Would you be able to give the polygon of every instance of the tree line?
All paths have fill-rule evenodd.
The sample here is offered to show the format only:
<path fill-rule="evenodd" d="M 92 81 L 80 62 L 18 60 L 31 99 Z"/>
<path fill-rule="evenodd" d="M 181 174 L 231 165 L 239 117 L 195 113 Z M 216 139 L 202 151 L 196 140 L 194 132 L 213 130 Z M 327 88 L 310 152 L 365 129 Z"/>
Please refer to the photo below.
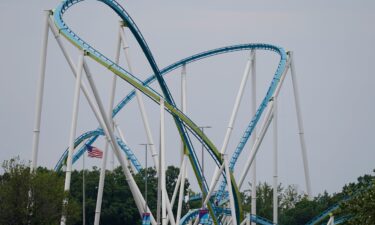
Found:
<path fill-rule="evenodd" d="M 89 170 L 81 171 L 73 171 L 70 193 L 63 193 L 65 173 L 39 167 L 32 174 L 26 163 L 16 159 L 6 160 L 2 165 L 4 172 L 0 177 L 0 225 L 43 225 L 58 224 L 61 218 L 62 204 L 64 198 L 68 197 L 67 214 L 67 224 L 75 225 L 82 224 L 83 172 L 85 177 L 85 212 L 86 224 L 93 224 L 94 220 L 98 183 L 100 171 L 96 166 Z M 290 185 L 285 187 L 280 184 L 278 188 L 279 212 L 279 225 L 299 225 L 304 224 L 334 204 L 339 204 L 339 208 L 334 213 L 335 217 L 348 216 L 349 220 L 345 224 L 352 225 L 356 224 L 371 225 L 375 224 L 375 178 L 372 174 L 359 177 L 357 181 L 344 186 L 341 192 L 330 194 L 324 192 L 311 199 L 299 191 L 296 186 Z M 132 196 L 131 192 L 120 167 L 112 171 L 106 171 L 106 174 L 100 222 L 104 225 L 131 224 L 141 224 L 140 215 Z M 154 168 L 149 168 L 133 175 L 142 193 L 145 188 L 145 174 L 147 173 L 148 192 L 147 197 L 150 209 L 156 216 L 157 188 L 157 175 Z M 272 186 L 266 183 L 258 183 L 257 188 L 257 214 L 272 221 L 273 193 Z M 173 192 L 178 178 L 179 168 L 170 165 L 166 172 L 167 192 L 171 200 Z M 245 190 L 242 194 L 242 204 L 244 212 L 250 212 L 251 206 L 251 190 Z M 200 207 L 200 201 L 182 203 L 183 216 L 188 210 Z M 186 179 L 185 186 L 185 193 L 192 195 L 196 194 L 190 189 L 190 183 Z M 177 212 L 177 203 L 172 209 Z M 328 218 L 320 223 L 323 224 Z"/>

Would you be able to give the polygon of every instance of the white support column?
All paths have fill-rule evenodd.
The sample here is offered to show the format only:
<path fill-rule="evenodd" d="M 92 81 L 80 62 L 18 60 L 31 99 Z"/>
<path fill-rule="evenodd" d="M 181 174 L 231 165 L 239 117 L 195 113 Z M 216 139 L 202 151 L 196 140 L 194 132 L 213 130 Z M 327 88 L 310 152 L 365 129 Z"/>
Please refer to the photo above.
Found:
<path fill-rule="evenodd" d="M 147 140 L 150 145 L 150 149 L 155 167 L 155 168 L 159 168 L 158 165 L 158 156 L 157 152 L 155 148 L 154 141 L 151 131 L 147 114 L 145 107 L 142 93 L 137 89 L 135 90 L 136 94 L 136 97 L 138 105 L 139 108 L 146 133 L 147 137 Z M 123 26 L 121 26 L 120 35 L 123 46 L 125 57 L 128 67 L 130 73 L 134 73 L 133 72 L 129 55 L 129 48 L 128 44 L 126 40 L 126 37 L 124 33 Z"/>
<path fill-rule="evenodd" d="M 160 225 L 161 223 L 161 204 L 162 198 L 161 177 L 160 172 L 158 176 L 157 191 L 157 225 Z M 161 171 L 161 163 L 159 163 L 157 171 Z M 158 156 L 158 162 L 162 162 L 161 161 L 161 155 L 160 153 Z"/>
<path fill-rule="evenodd" d="M 73 76 L 77 77 L 77 72 L 73 62 L 66 49 L 65 46 L 61 40 L 59 31 L 58 31 L 54 25 L 53 21 L 49 18 L 48 22 L 50 28 L 53 33 L 56 40 L 73 74 Z M 84 82 L 81 82 L 81 89 L 83 92 L 89 104 L 89 105 L 93 112 L 100 125 L 103 129 L 106 134 L 108 134 L 108 131 L 106 131 L 106 127 L 104 126 L 104 122 L 97 107 L 95 103 L 95 101 L 89 93 L 88 89 Z"/>
<path fill-rule="evenodd" d="M 227 217 L 228 216 L 224 215 L 223 216 L 220 222 L 221 222 L 222 225 L 225 225 L 226 223 Z"/>
<path fill-rule="evenodd" d="M 114 127 L 113 117 L 112 119 L 112 114 L 114 103 L 115 91 L 116 89 L 117 77 L 118 76 L 114 75 L 112 80 L 111 91 L 112 89 L 111 93 L 110 104 L 109 103 L 110 107 L 108 114 L 110 118 L 111 122 L 112 121 Z M 114 163 L 114 153 L 115 152 L 111 151 L 111 156 L 110 160 L 111 168 L 112 172 L 115 168 Z M 108 148 L 108 145 L 111 143 L 106 142 L 106 148 Z M 118 62 L 115 63 L 118 64 Z"/>
<path fill-rule="evenodd" d="M 95 212 L 94 225 L 99 225 L 100 219 L 101 210 L 103 194 L 104 189 L 105 175 L 107 161 L 108 155 L 108 148 L 110 144 L 110 141 L 108 137 L 106 137 L 105 150 L 104 148 L 103 157 L 101 163 L 101 167 L 98 187 L 97 198 Z M 109 105 L 107 116 L 108 114 L 108 119 L 111 123 L 112 130 L 114 128 L 113 124 L 112 113 L 113 106 L 116 89 L 116 84 L 117 76 L 113 73 L 112 81 Z M 121 43 L 120 38 L 120 34 L 119 34 L 118 33 L 118 37 L 116 49 L 115 62 L 117 64 L 119 63 L 120 53 Z M 114 161 L 112 161 L 112 169 L 113 171 L 113 167 Z M 111 151 L 112 155 L 114 154 L 114 151 Z M 122 28 L 119 28 L 119 33 L 120 33 L 120 29 Z"/>
<path fill-rule="evenodd" d="M 246 225 L 250 225 L 251 219 L 250 214 L 249 212 L 246 216 Z"/>
<path fill-rule="evenodd" d="M 82 81 L 81 86 L 82 90 L 86 97 L 90 106 L 96 117 L 100 125 L 103 129 L 106 135 L 110 137 L 110 133 L 105 124 L 104 118 L 102 118 L 102 114 L 99 110 L 97 104 L 96 106 L 95 100 L 98 96 L 93 99 L 84 83 Z M 128 182 L 135 200 L 139 211 L 143 210 L 143 206 L 142 206 L 141 210 L 138 206 L 144 204 L 144 200 L 129 170 L 129 174 L 124 168 L 123 160 L 121 154 L 116 154 L 116 155 L 125 175 L 126 176 L 130 175 L 131 177 L 127 179 L 127 183 Z M 49 18 L 49 25 L 54 34 L 55 38 L 67 61 L 72 71 L 74 76 L 78 75 L 77 74 L 75 67 L 65 47 L 60 38 L 60 35 L 53 22 Z M 153 225 L 157 224 L 152 214 L 151 213 L 151 222 Z M 152 155 L 154 159 L 155 155 L 157 158 L 157 153 Z M 90 76 L 88 72 L 90 71 L 86 71 L 86 75 Z M 133 182 L 131 186 L 129 182 Z M 88 68 L 85 64 L 83 68 L 87 67 Z M 111 140 L 111 145 L 113 145 L 112 142 Z M 117 143 L 114 144 L 117 146 Z M 169 205 L 171 204 L 167 204 L 167 206 Z M 134 195 L 137 194 L 137 196 Z"/>
<path fill-rule="evenodd" d="M 159 176 L 161 176 L 161 191 L 162 205 L 161 209 L 162 213 L 162 225 L 167 225 L 167 220 L 166 199 L 166 195 L 167 195 L 166 191 L 166 187 L 165 166 L 165 126 L 164 128 L 165 122 L 165 116 L 164 101 L 161 97 L 160 102 L 160 152 L 161 158 L 160 156 L 161 171 L 159 171 Z"/>
<path fill-rule="evenodd" d="M 114 130 L 116 130 L 121 140 L 128 146 L 129 146 L 122 131 L 119 126 L 116 122 L 117 121 L 113 121 L 114 125 Z M 132 164 L 129 158 L 126 155 L 126 159 L 128 162 L 129 168 L 135 175 L 136 171 L 134 169 Z"/>
<path fill-rule="evenodd" d="M 231 220 L 233 225 L 237 225 L 237 221 L 235 207 L 234 196 L 232 191 L 232 187 L 230 173 L 227 157 L 227 155 L 224 155 L 224 161 L 226 176 L 227 182 L 227 187 L 229 195 L 231 210 Z"/>
<path fill-rule="evenodd" d="M 242 225 L 246 225 L 247 219 L 246 218 L 239 224 Z"/>
<path fill-rule="evenodd" d="M 278 136 L 277 115 L 277 98 L 274 99 L 273 116 L 273 166 L 273 222 L 274 224 L 278 224 Z"/>
<path fill-rule="evenodd" d="M 182 205 L 184 198 L 185 179 L 187 164 L 187 156 L 185 155 L 183 155 L 183 159 L 180 173 L 181 175 L 181 177 L 179 195 L 178 205 L 176 219 L 176 224 L 180 224 L 179 223 L 181 217 Z M 173 208 L 173 205 L 172 206 Z"/>
<path fill-rule="evenodd" d="M 251 99 L 251 112 L 252 116 L 254 116 L 256 112 L 256 106 L 257 108 L 256 101 L 256 52 L 255 50 L 251 50 L 252 59 L 251 64 L 251 92 L 252 90 Z M 256 159 L 254 159 L 254 161 L 250 170 L 252 171 L 251 180 L 252 187 L 251 192 L 251 214 L 256 215 L 256 187 L 257 183 L 256 174 Z M 255 143 L 257 132 L 256 127 L 255 127 L 251 136 L 250 139 L 251 146 L 253 146 Z M 257 223 L 252 223 L 252 225 L 254 225 Z"/>
<path fill-rule="evenodd" d="M 334 220 L 334 216 L 332 215 L 330 215 L 330 219 L 328 220 L 327 225 L 334 225 L 335 224 Z"/>
<path fill-rule="evenodd" d="M 210 185 L 209 191 L 208 192 L 204 199 L 203 203 L 201 208 L 205 208 L 203 207 L 206 206 L 213 193 L 218 182 L 220 178 L 220 176 L 222 172 L 225 168 L 225 160 L 222 165 L 220 167 L 217 174 L 213 177 L 213 181 Z M 194 225 L 197 225 L 199 222 L 199 218 L 198 216 L 195 220 Z M 202 197 L 203 199 L 203 194 Z"/>
<path fill-rule="evenodd" d="M 86 195 L 85 178 L 85 153 L 82 157 L 82 169 L 83 167 L 82 174 L 82 205 L 82 215 L 83 225 L 86 225 Z"/>
<path fill-rule="evenodd" d="M 305 177 L 307 193 L 308 196 L 311 200 L 312 196 L 311 183 L 310 176 L 308 160 L 307 152 L 304 134 L 304 129 L 301 111 L 300 104 L 299 93 L 297 83 L 297 78 L 295 74 L 294 60 L 293 53 L 294 52 L 289 52 L 289 56 L 291 60 L 290 62 L 290 66 L 292 81 L 294 94 L 296 110 L 297 114 L 297 119 L 299 131 L 299 135 L 303 160 Z"/>
<path fill-rule="evenodd" d="M 110 153 L 110 158 L 111 170 L 114 171 L 115 169 L 115 159 L 114 152 L 112 151 L 110 151 L 111 155 Z"/>
<path fill-rule="evenodd" d="M 161 210 L 162 208 L 162 223 L 163 225 L 167 225 L 168 223 L 168 219 L 170 221 L 171 225 L 175 225 L 175 221 L 174 218 L 173 213 L 166 189 L 166 181 L 165 154 L 165 114 L 164 99 L 160 98 L 160 150 L 161 158 L 160 156 L 161 170 L 158 176 L 161 176 L 161 189 L 162 205 Z M 168 218 L 167 220 L 167 211 L 168 213 Z"/>
<path fill-rule="evenodd" d="M 106 139 L 106 145 L 103 153 L 103 157 L 101 163 L 101 168 L 99 180 L 98 190 L 97 195 L 95 212 L 94 225 L 99 225 L 100 219 L 101 210 L 103 194 L 105 178 L 106 165 L 107 161 L 108 153 L 108 145 L 110 141 L 107 136 Z"/>
<path fill-rule="evenodd" d="M 234 125 L 235 121 L 238 111 L 243 95 L 246 85 L 250 72 L 251 68 L 253 72 L 253 63 L 255 54 L 252 51 L 248 59 L 242 79 L 240 85 L 235 102 L 230 119 L 228 124 L 226 133 L 222 146 L 221 150 L 221 154 L 225 154 L 226 150 Z"/>
<path fill-rule="evenodd" d="M 212 195 L 218 182 L 220 178 L 220 176 L 222 172 L 225 167 L 224 162 L 219 169 L 218 171 L 218 175 L 215 176 L 213 181 L 214 181 L 211 185 L 206 197 L 205 198 L 203 203 L 202 208 L 208 204 L 208 202 Z"/>
<path fill-rule="evenodd" d="M 231 216 L 225 216 L 223 221 L 223 225 L 230 225 L 231 221 Z"/>
<path fill-rule="evenodd" d="M 272 119 L 273 115 L 273 99 L 278 97 L 278 95 L 281 89 L 283 83 L 285 79 L 286 74 L 289 69 L 290 65 L 290 59 L 288 59 L 286 63 L 285 69 L 275 90 L 273 97 L 268 104 L 268 105 L 264 118 L 263 122 L 261 126 L 260 131 L 251 150 L 250 155 L 245 165 L 244 169 L 238 183 L 239 190 L 240 189 L 247 174 L 255 158 L 257 152 L 263 139 L 265 134 Z"/>
<path fill-rule="evenodd" d="M 172 198 L 170 204 L 169 204 L 171 209 L 173 208 L 177 195 L 177 191 L 178 193 L 180 189 L 179 188 L 181 184 L 183 171 L 181 169 L 180 172 L 176 182 L 172 196 Z M 186 156 L 180 166 L 180 168 L 186 168 L 187 162 L 188 162 L 188 158 Z M 170 219 L 168 216 L 167 219 L 167 223 L 168 223 Z M 168 206 L 168 201 L 167 203 L 167 208 Z M 186 171 L 184 171 L 185 173 L 186 176 Z M 178 224 L 177 222 L 176 220 L 176 224 Z M 176 219 L 177 221 L 177 216 Z"/>
<path fill-rule="evenodd" d="M 96 88 L 92 79 L 91 78 L 91 74 L 88 67 L 84 64 L 84 68 L 89 81 L 90 85 L 93 90 L 95 99 L 91 97 L 87 88 L 82 81 L 81 87 L 84 94 L 92 110 L 100 125 L 103 129 L 107 137 L 109 137 L 111 141 L 111 147 L 115 150 L 115 154 L 123 170 L 124 175 L 126 176 L 126 180 L 129 185 L 131 191 L 136 203 L 138 209 L 141 215 L 143 210 L 144 202 L 145 202 L 137 185 L 136 184 L 132 175 L 127 167 L 127 162 L 123 159 L 117 144 L 113 139 L 114 135 L 112 130 L 109 130 L 107 125 L 108 123 L 109 126 L 110 122 L 101 116 L 104 115 L 104 108 L 98 95 Z M 60 38 L 60 35 L 50 18 L 49 25 L 54 34 L 55 38 L 67 61 L 72 71 L 74 76 L 76 76 L 77 72 L 69 55 L 67 52 L 65 47 Z M 151 221 L 152 225 L 156 225 L 155 219 L 151 213 Z M 96 102 L 99 102 L 97 107 Z"/>
<path fill-rule="evenodd" d="M 249 75 L 252 68 L 253 57 L 256 55 L 252 52 L 251 52 L 248 59 L 240 85 L 236 98 L 235 102 L 230 119 L 228 123 L 227 129 L 226 132 L 220 153 L 223 154 L 225 153 L 228 145 L 231 134 L 232 133 L 235 121 L 238 111 L 243 95 Z M 211 186 L 214 181 L 214 178 L 217 176 L 219 167 L 215 167 L 215 169 L 213 177 L 211 180 Z"/>
<path fill-rule="evenodd" d="M 261 144 L 267 130 L 272 119 L 273 115 L 272 116 L 273 101 L 268 104 L 268 106 L 267 111 L 265 117 L 261 126 L 259 134 L 251 150 L 250 155 L 245 165 L 244 169 L 238 183 L 239 190 L 241 188 L 245 178 L 249 170 L 249 169 L 253 162 L 256 154 L 259 149 L 260 145 Z"/>
<path fill-rule="evenodd" d="M 37 89 L 36 102 L 35 115 L 34 124 L 33 137 L 32 156 L 30 168 L 31 173 L 37 166 L 38 153 L 39 143 L 40 129 L 41 121 L 41 117 L 43 101 L 44 85 L 46 65 L 46 61 L 48 42 L 49 26 L 48 22 L 50 18 L 51 12 L 50 10 L 45 10 L 45 21 L 43 33 L 42 45 L 40 63 L 40 71 Z"/>
<path fill-rule="evenodd" d="M 180 186 L 179 195 L 178 208 L 176 218 L 176 224 L 179 224 L 180 218 L 181 218 L 182 204 L 184 200 L 184 195 L 185 195 L 184 191 L 185 185 L 185 179 L 187 175 L 187 157 L 185 154 L 184 150 L 184 145 L 181 139 L 181 153 L 180 151 L 181 157 L 181 165 L 182 163 L 180 174 L 182 173 L 182 176 Z M 186 71 L 186 67 L 185 63 L 182 67 L 181 74 L 181 109 L 184 114 L 186 114 L 186 107 L 187 92 Z M 173 207 L 173 202 L 172 204 L 172 209 Z"/>
<path fill-rule="evenodd" d="M 66 164 L 67 164 L 66 174 L 65 179 L 64 192 L 69 192 L 70 188 L 71 179 L 72 163 L 72 159 L 74 148 L 74 143 L 76 132 L 77 123 L 78 117 L 79 106 L 80 92 L 80 85 L 82 76 L 82 72 L 84 56 L 84 51 L 81 51 L 77 67 L 78 68 L 76 81 L 75 84 L 73 104 L 72 120 L 71 125 L 69 140 L 69 147 L 67 160 Z M 61 225 L 65 225 L 66 223 L 66 209 L 68 201 L 67 197 L 66 197 L 63 202 L 63 210 L 61 219 L 60 223 Z"/>
<path fill-rule="evenodd" d="M 114 74 L 113 73 L 111 89 L 111 94 L 109 107 L 109 112 L 108 114 L 113 124 L 112 111 L 113 111 L 114 99 L 116 91 L 117 76 Z M 115 63 L 119 65 L 121 46 L 121 34 L 120 34 L 122 31 L 122 22 L 120 22 L 119 25 L 118 37 L 117 42 L 115 58 Z M 113 172 L 114 168 L 114 151 L 111 151 L 111 157 L 110 161 L 111 165 L 111 169 Z M 106 144 L 107 146 L 107 143 Z"/>
<path fill-rule="evenodd" d="M 181 169 L 178 177 L 177 180 L 172 196 L 171 203 L 171 207 L 173 208 L 177 195 L 178 190 L 179 192 L 180 183 L 181 185 L 182 176 Z M 183 166 L 185 162 L 183 161 L 180 166 L 180 168 L 181 168 L 185 167 Z"/>
<path fill-rule="evenodd" d="M 89 84 L 93 92 L 96 102 L 98 105 L 100 113 L 101 114 L 105 124 L 103 125 L 108 129 L 104 130 L 109 133 L 105 134 L 110 138 L 111 146 L 114 151 L 117 158 L 122 168 L 126 178 L 126 180 L 129 186 L 140 214 L 141 216 L 144 210 L 145 201 L 132 175 L 128 167 L 128 162 L 121 157 L 121 153 L 116 141 L 113 130 L 107 116 L 105 116 L 105 112 L 103 104 L 98 94 L 98 92 L 94 82 L 90 71 L 87 65 L 84 60 L 84 69 L 86 73 Z M 155 219 L 151 213 L 151 221 L 152 225 L 156 225 Z M 151 211 L 148 209 L 149 213 Z"/>

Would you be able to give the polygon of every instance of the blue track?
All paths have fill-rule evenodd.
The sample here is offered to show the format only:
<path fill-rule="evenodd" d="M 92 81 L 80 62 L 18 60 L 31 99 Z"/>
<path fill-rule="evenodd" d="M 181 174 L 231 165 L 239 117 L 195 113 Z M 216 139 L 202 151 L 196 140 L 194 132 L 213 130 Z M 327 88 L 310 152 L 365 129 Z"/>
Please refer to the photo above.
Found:
<path fill-rule="evenodd" d="M 241 45 L 229 46 L 199 53 L 181 60 L 170 65 L 165 68 L 161 71 L 162 77 L 177 69 L 185 65 L 207 58 L 218 55 L 239 51 L 247 51 L 253 49 L 260 49 L 277 51 L 266 44 L 245 44 Z M 231 162 L 236 161 L 229 165 L 234 165 L 245 145 L 267 104 L 270 98 L 265 98 L 260 106 L 264 105 L 261 110 L 259 106 L 258 113 L 253 118 L 245 131 L 241 140 L 241 147 L 237 147 L 236 150 L 231 159 Z M 112 115 L 113 119 L 136 95 L 135 89 L 133 90 L 117 104 L 113 110 Z M 157 79 L 155 75 L 152 75 L 142 83 L 147 86 L 148 86 Z M 63 156 L 61 157 L 56 166 L 56 168 L 61 168 L 61 165 L 65 160 L 67 156 L 67 152 L 64 152 Z M 75 154 L 74 159 L 78 158 L 87 150 L 84 148 L 82 148 Z M 94 136 L 89 139 L 87 143 L 90 144 L 96 140 L 98 136 Z M 271 91 L 269 89 L 267 93 Z M 249 129 L 251 130 L 249 133 Z"/>
<path fill-rule="evenodd" d="M 154 74 L 144 81 L 139 80 L 138 78 L 119 66 L 89 45 L 71 30 L 64 22 L 62 18 L 63 14 L 73 5 L 84 0 L 65 0 L 54 10 L 54 20 L 59 32 L 77 47 L 85 51 L 87 55 L 106 67 L 138 89 L 157 103 L 162 96 L 149 86 L 153 81 L 157 80 L 159 84 L 166 102 L 170 107 L 166 109 L 172 114 L 183 141 L 189 153 L 189 157 L 200 186 L 204 193 L 208 193 L 208 186 L 206 181 L 202 174 L 201 168 L 189 136 L 189 130 L 204 146 L 218 166 L 222 163 L 221 159 L 216 147 L 213 144 L 203 133 L 198 131 L 196 125 L 185 115 L 177 108 L 172 96 L 164 80 L 163 76 L 176 69 L 182 66 L 205 58 L 236 51 L 251 50 L 266 50 L 276 52 L 280 57 L 280 62 L 265 96 L 252 119 L 251 119 L 240 140 L 230 161 L 230 170 L 233 171 L 238 158 L 252 133 L 274 92 L 284 70 L 287 57 L 285 51 L 281 48 L 273 45 L 265 44 L 244 44 L 225 47 L 203 52 L 186 58 L 174 63 L 160 71 L 155 60 L 145 40 L 137 26 L 126 11 L 115 0 L 98 0 L 113 9 L 122 19 L 130 30 L 140 46 L 152 69 Z M 99 127 L 98 129 L 84 133 L 75 140 L 75 148 L 84 141 L 88 144 L 92 144 L 99 136 L 104 134 Z M 121 140 L 117 138 L 117 142 L 138 172 L 142 168 L 132 151 Z M 112 116 L 115 117 L 118 113 L 135 95 L 135 90 L 133 90 L 113 109 Z M 213 216 L 215 224 L 219 224 L 214 213 L 230 215 L 230 209 L 213 208 L 209 203 L 210 214 Z M 334 205 L 312 220 L 309 224 L 314 224 L 315 222 L 324 218 L 331 212 L 337 209 L 339 205 Z M 198 210 L 192 210 L 181 219 L 181 225 L 197 216 Z M 269 225 L 273 223 L 258 216 L 250 215 L 251 221 L 265 225 Z M 236 204 L 236 215 L 238 222 L 242 218 L 238 195 L 235 200 Z M 224 179 L 216 195 L 219 200 L 223 197 L 226 184 Z M 67 156 L 66 150 L 58 162 L 55 168 L 57 171 L 61 168 Z M 87 149 L 82 146 L 72 159 L 75 163 Z M 237 187 L 231 173 L 231 180 L 234 192 L 238 194 Z M 342 223 L 348 217 L 342 217 L 337 220 L 336 224 Z"/>
<path fill-rule="evenodd" d="M 199 214 L 199 209 L 196 209 L 189 211 L 187 214 L 182 217 L 180 221 L 180 225 L 185 225 L 196 218 Z M 260 225 L 273 225 L 275 224 L 271 221 L 259 216 L 255 215 L 249 215 L 250 217 L 250 221 L 256 223 Z M 215 208 L 213 209 L 221 215 L 231 216 L 231 210 L 228 208 Z"/>
<path fill-rule="evenodd" d="M 80 148 L 85 150 L 81 153 L 83 154 L 87 149 L 86 145 L 90 145 L 100 136 L 104 135 L 103 131 L 101 129 L 97 129 L 92 131 L 86 132 L 78 137 L 75 141 L 74 144 L 74 148 L 75 148 L 84 141 L 89 138 L 91 139 L 84 145 Z M 129 159 L 136 170 L 138 173 L 142 168 L 138 160 L 134 154 L 130 149 L 120 138 L 116 137 L 116 140 L 118 144 L 125 154 L 128 159 Z M 64 153 L 60 158 L 60 159 L 58 163 L 53 170 L 58 171 L 62 168 L 64 162 L 67 157 L 68 151 L 68 147 L 64 152 Z M 78 157 L 76 153 L 73 158 L 73 163 L 74 163 L 78 160 L 81 155 L 79 156 Z M 92 138 L 95 137 L 95 139 Z"/>
<path fill-rule="evenodd" d="M 280 62 L 265 97 L 241 138 L 239 146 L 231 160 L 234 164 L 251 134 L 275 90 L 281 75 L 285 68 L 286 54 L 283 49 L 273 45 L 265 44 L 248 44 L 232 46 L 213 50 L 198 54 L 173 64 L 162 71 L 160 71 L 148 46 L 137 26 L 125 10 L 114 0 L 98 0 L 114 10 L 122 19 L 125 22 L 140 46 L 155 75 L 150 80 L 157 80 L 164 96 L 166 106 L 173 117 L 182 139 L 188 151 L 189 158 L 192 165 L 199 184 L 204 193 L 208 193 L 208 186 L 206 181 L 202 174 L 201 167 L 199 163 L 188 133 L 189 130 L 199 141 L 203 143 L 217 165 L 222 164 L 221 156 L 215 146 L 198 128 L 188 117 L 178 110 L 162 75 L 182 65 L 207 57 L 223 53 L 247 49 L 268 50 L 273 51 L 280 55 Z M 61 34 L 77 47 L 85 51 L 87 55 L 113 72 L 142 92 L 156 102 L 161 98 L 161 94 L 150 88 L 146 82 L 142 82 L 138 78 L 119 66 L 92 47 L 72 31 L 65 23 L 62 18 L 63 15 L 71 6 L 83 0 L 66 0 L 57 7 L 54 12 L 54 18 L 55 24 Z M 233 176 L 231 172 L 231 182 L 235 196 L 236 218 L 240 221 L 243 217 L 239 202 L 240 202 L 238 189 Z M 216 225 L 215 217 L 210 203 L 209 205 L 210 213 L 213 217 Z M 97 138 L 92 137 L 89 141 Z"/>

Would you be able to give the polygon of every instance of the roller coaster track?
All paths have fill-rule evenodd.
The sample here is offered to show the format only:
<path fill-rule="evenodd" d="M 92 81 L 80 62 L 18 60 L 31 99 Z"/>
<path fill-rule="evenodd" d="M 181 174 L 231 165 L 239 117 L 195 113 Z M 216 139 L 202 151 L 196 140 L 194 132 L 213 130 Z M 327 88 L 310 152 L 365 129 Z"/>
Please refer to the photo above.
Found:
<path fill-rule="evenodd" d="M 315 225 L 320 223 L 330 215 L 330 214 L 338 209 L 339 209 L 340 205 L 341 202 L 338 203 L 333 205 L 309 221 L 306 225 Z M 341 224 L 345 222 L 349 219 L 350 219 L 350 216 L 344 215 L 346 216 L 342 216 L 336 219 L 335 218 L 334 224 L 336 225 Z"/>
<path fill-rule="evenodd" d="M 314 225 L 320 222 L 329 216 L 329 214 L 338 209 L 340 205 L 340 203 L 336 203 L 338 204 L 335 204 L 330 207 L 324 211 L 323 212 L 312 219 L 307 223 L 305 224 L 308 225 Z"/>
<path fill-rule="evenodd" d="M 99 136 L 103 136 L 104 134 L 103 130 L 99 129 L 94 130 L 86 132 L 81 135 L 75 140 L 74 145 L 75 148 L 81 144 L 81 143 L 87 139 L 91 139 L 84 144 L 81 148 L 86 149 L 86 145 L 91 145 Z M 134 154 L 131 150 L 120 138 L 116 137 L 116 140 L 118 144 L 132 164 L 136 170 L 136 172 L 138 172 L 143 168 Z M 67 157 L 68 151 L 68 147 L 64 152 L 64 153 L 55 167 L 54 170 L 57 171 L 61 170 L 63 163 Z M 76 154 L 73 159 L 73 163 L 75 163 L 79 158 Z"/>
<path fill-rule="evenodd" d="M 360 189 L 355 192 L 349 196 L 344 197 L 344 198 L 335 204 L 331 206 L 322 212 L 318 215 L 311 219 L 306 225 L 314 225 L 319 223 L 329 216 L 332 213 L 340 208 L 340 204 L 350 200 L 356 196 L 362 193 L 367 191 L 371 188 L 372 188 L 374 184 L 371 183 L 362 189 Z M 350 219 L 350 216 L 346 215 L 341 217 L 336 220 L 335 219 L 335 224 L 343 223 L 349 219 Z"/>
<path fill-rule="evenodd" d="M 146 84 L 149 79 L 143 82 L 92 47 L 72 31 L 65 23 L 62 18 L 64 13 L 72 6 L 83 0 L 66 0 L 59 5 L 55 10 L 53 16 L 55 25 L 59 31 L 59 33 L 79 49 L 84 51 L 86 55 L 105 67 L 137 89 L 158 104 L 163 99 L 166 109 L 173 117 L 182 139 L 188 151 L 188 155 L 201 190 L 206 194 L 208 191 L 208 186 L 204 176 L 202 176 L 202 171 L 189 136 L 189 131 L 201 142 L 205 145 L 205 147 L 217 165 L 220 166 L 223 162 L 220 154 L 216 147 L 203 133 L 196 124 L 178 109 L 163 78 L 162 74 L 170 71 L 180 66 L 193 61 L 226 52 L 249 49 L 275 51 L 280 57 L 280 62 L 268 90 L 266 95 L 240 141 L 239 147 L 234 154 L 234 158 L 238 157 L 251 134 L 273 94 L 279 81 L 281 75 L 285 68 L 286 58 L 286 54 L 283 49 L 273 45 L 265 44 L 248 44 L 232 46 L 214 50 L 195 55 L 186 59 L 173 64 L 162 71 L 160 71 L 144 38 L 134 22 L 125 10 L 115 0 L 98 0 L 113 9 L 121 18 L 130 30 L 140 46 L 155 75 L 150 80 L 157 80 L 163 93 L 164 98 L 158 93 Z M 239 222 L 243 217 L 240 203 L 240 196 L 232 171 L 230 171 L 230 176 L 234 197 L 236 212 L 236 217 Z M 214 218 L 214 223 L 217 224 L 211 203 L 208 206 L 212 218 Z M 237 160 L 232 157 L 231 162 Z"/>
<path fill-rule="evenodd" d="M 161 70 L 161 75 L 164 76 L 169 74 L 173 71 L 183 66 L 206 58 L 228 53 L 239 51 L 245 51 L 257 48 L 258 49 L 267 49 L 271 50 L 270 45 L 264 44 L 243 44 L 241 45 L 237 45 L 224 47 L 211 50 L 196 54 L 181 60 L 170 65 Z M 263 99 L 261 106 L 262 108 L 258 108 L 259 113 L 254 116 L 243 135 L 241 139 L 241 146 L 236 148 L 236 152 L 232 155 L 231 162 L 236 161 L 230 164 L 233 167 L 232 165 L 235 164 L 246 143 L 258 121 L 262 113 L 267 105 L 266 101 L 269 101 L 270 97 Z M 135 90 L 133 90 L 120 101 L 114 108 L 112 114 L 113 119 L 136 95 Z M 75 153 L 73 162 L 80 158 L 82 154 L 86 151 L 86 148 L 83 146 Z M 55 168 L 61 168 L 62 164 L 65 160 L 67 156 L 67 151 L 65 151 L 58 162 Z M 155 75 L 152 75 L 143 82 L 144 85 L 148 86 L 157 79 Z M 96 140 L 98 136 L 93 136 L 88 140 L 87 144 L 92 144 Z M 262 48 L 258 46 L 264 46 Z"/>
<path fill-rule="evenodd" d="M 193 209 L 195 210 L 190 210 L 185 216 L 181 218 L 180 225 L 185 225 L 187 224 L 194 219 L 199 215 L 199 209 Z M 272 221 L 266 219 L 260 216 L 256 215 L 249 215 L 250 217 L 250 222 L 253 222 L 262 225 L 274 225 L 274 223 L 272 223 Z M 214 210 L 222 215 L 230 216 L 231 214 L 231 210 L 227 208 L 214 208 Z"/>

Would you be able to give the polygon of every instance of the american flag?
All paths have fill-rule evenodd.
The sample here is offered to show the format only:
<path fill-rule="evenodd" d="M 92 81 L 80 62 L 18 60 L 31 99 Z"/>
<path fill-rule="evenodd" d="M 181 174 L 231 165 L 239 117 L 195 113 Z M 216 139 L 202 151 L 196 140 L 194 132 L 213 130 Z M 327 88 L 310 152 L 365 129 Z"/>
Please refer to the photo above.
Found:
<path fill-rule="evenodd" d="M 103 156 L 103 151 L 102 151 L 96 147 L 88 145 L 86 145 L 88 152 L 88 157 L 97 158 L 102 158 Z"/>

